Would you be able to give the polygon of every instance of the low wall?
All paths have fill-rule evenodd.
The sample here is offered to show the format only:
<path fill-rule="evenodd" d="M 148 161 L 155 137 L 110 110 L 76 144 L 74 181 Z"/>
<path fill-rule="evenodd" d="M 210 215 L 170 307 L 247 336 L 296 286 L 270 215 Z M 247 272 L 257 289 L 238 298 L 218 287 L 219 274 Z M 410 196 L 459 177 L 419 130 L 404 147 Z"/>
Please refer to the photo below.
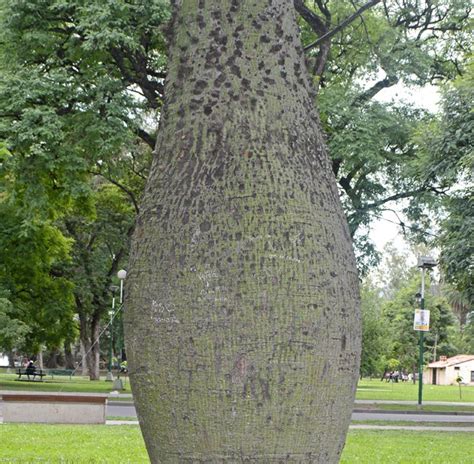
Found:
<path fill-rule="evenodd" d="M 107 394 L 89 393 L 61 393 L 39 392 L 24 392 L 4 391 L 0 393 L 3 400 L 3 420 L 5 423 L 10 422 L 17 422 L 86 424 L 104 424 L 106 420 L 106 410 Z"/>

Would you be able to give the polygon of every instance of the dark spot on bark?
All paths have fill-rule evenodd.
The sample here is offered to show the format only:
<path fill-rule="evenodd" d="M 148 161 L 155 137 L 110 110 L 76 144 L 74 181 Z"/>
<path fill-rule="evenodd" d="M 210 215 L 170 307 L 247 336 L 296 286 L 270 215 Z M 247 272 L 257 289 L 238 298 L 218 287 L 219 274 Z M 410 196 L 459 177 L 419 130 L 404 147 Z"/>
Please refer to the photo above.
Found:
<path fill-rule="evenodd" d="M 207 26 L 206 25 L 203 15 L 199 14 L 196 19 L 197 19 L 198 28 L 203 29 Z"/>
<path fill-rule="evenodd" d="M 223 73 L 222 72 L 214 81 L 214 86 L 217 87 L 221 86 L 222 84 L 226 79 L 226 75 Z"/>
<path fill-rule="evenodd" d="M 252 26 L 258 30 L 260 30 L 262 27 L 262 25 L 258 22 L 255 20 L 253 20 L 251 24 L 252 24 Z"/>
<path fill-rule="evenodd" d="M 280 76 L 284 79 L 286 80 L 287 76 L 287 73 L 285 71 L 281 70 L 280 72 Z"/>
<path fill-rule="evenodd" d="M 266 83 L 270 85 L 274 85 L 276 83 L 274 79 L 273 78 L 265 77 L 264 76 L 263 81 Z"/>
<path fill-rule="evenodd" d="M 281 66 L 283 66 L 285 64 L 285 60 L 284 56 L 281 56 L 278 60 L 278 64 Z"/>
<path fill-rule="evenodd" d="M 260 42 L 265 43 L 270 43 L 271 41 L 271 40 L 266 34 L 262 34 L 264 35 L 260 36 Z"/>
<path fill-rule="evenodd" d="M 249 90 L 250 88 L 250 81 L 244 77 L 240 82 L 242 85 L 242 86 L 245 90 Z"/>
<path fill-rule="evenodd" d="M 239 7 L 239 0 L 232 0 L 231 6 L 229 10 L 231 11 L 229 12 L 234 12 L 238 11 Z"/>
<path fill-rule="evenodd" d="M 263 97 L 264 95 L 264 91 L 260 89 L 257 89 L 256 92 L 257 95 Z"/>
<path fill-rule="evenodd" d="M 233 64 L 232 64 L 230 68 L 231 73 L 237 76 L 237 77 L 242 78 L 241 74 L 241 70 L 240 69 L 237 65 Z"/>
<path fill-rule="evenodd" d="M 235 235 L 235 240 L 240 241 L 242 237 L 242 234 L 239 232 L 238 231 Z"/>
<path fill-rule="evenodd" d="M 208 87 L 208 83 L 206 81 L 202 80 L 198 80 L 195 84 L 194 91 L 193 93 L 195 94 L 199 94 L 205 89 Z"/>
<path fill-rule="evenodd" d="M 257 106 L 257 99 L 253 97 L 250 99 L 250 103 L 252 110 L 255 110 Z"/>
<path fill-rule="evenodd" d="M 329 362 L 327 361 L 325 361 L 323 369 L 321 376 L 321 379 L 325 378 L 327 376 L 329 369 Z"/>
<path fill-rule="evenodd" d="M 189 220 L 189 213 L 186 211 L 183 216 L 183 218 L 182 222 L 184 225 L 188 224 Z"/>
<path fill-rule="evenodd" d="M 242 24 L 240 25 L 234 30 L 233 35 L 234 37 L 238 37 L 242 31 L 243 32 L 245 29 L 245 28 Z"/>
<path fill-rule="evenodd" d="M 337 277 L 337 273 L 333 271 L 329 274 L 334 278 L 335 277 Z"/>
<path fill-rule="evenodd" d="M 211 228 L 211 223 L 208 221 L 204 221 L 204 222 L 200 224 L 200 231 L 203 232 L 208 232 Z"/>
<path fill-rule="evenodd" d="M 204 114 L 209 115 L 211 114 L 213 110 L 213 106 L 211 105 L 208 105 L 204 106 Z"/>
<path fill-rule="evenodd" d="M 280 44 L 276 44 L 274 45 L 270 48 L 270 52 L 272 53 L 276 53 L 280 51 L 282 49 L 282 45 Z"/>
<path fill-rule="evenodd" d="M 346 343 L 347 339 L 346 340 L 346 335 L 343 335 L 341 339 L 341 347 L 342 351 L 345 351 L 346 347 Z"/>

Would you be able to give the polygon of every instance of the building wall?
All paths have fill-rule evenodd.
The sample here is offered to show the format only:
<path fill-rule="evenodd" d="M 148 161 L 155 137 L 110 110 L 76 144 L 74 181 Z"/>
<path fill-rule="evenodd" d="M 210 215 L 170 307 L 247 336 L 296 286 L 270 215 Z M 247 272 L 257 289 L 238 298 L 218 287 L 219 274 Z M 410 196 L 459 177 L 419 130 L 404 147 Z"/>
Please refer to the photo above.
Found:
<path fill-rule="evenodd" d="M 446 368 L 437 368 L 436 385 L 455 385 L 457 376 L 459 375 L 463 378 L 462 383 L 472 385 L 474 386 L 474 382 L 471 381 L 471 372 L 474 372 L 474 361 L 470 361 L 459 364 L 456 366 L 450 366 Z M 424 371 L 424 383 L 433 384 L 433 368 L 430 368 Z M 459 370 L 454 368 L 459 366 Z"/>

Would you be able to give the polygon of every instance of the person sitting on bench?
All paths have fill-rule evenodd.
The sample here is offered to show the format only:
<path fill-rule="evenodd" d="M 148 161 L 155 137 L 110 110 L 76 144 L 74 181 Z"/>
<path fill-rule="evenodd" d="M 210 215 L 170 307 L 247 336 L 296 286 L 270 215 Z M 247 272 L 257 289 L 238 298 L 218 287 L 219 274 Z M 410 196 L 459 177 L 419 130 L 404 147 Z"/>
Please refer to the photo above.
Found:
<path fill-rule="evenodd" d="M 36 367 L 33 362 L 33 361 L 30 360 L 26 368 L 26 373 L 29 381 L 30 379 L 30 375 L 33 375 L 33 380 L 36 374 Z"/>

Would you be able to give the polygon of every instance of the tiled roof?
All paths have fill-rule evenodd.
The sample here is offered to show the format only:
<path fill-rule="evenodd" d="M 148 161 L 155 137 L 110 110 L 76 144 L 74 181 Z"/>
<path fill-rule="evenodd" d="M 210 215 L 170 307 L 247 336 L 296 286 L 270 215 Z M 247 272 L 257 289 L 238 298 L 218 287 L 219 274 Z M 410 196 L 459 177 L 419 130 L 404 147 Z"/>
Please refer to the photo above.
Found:
<path fill-rule="evenodd" d="M 470 361 L 474 361 L 474 355 L 458 355 L 453 357 L 446 359 L 446 361 L 439 361 L 433 362 L 429 364 L 428 365 L 429 368 L 444 368 L 459 364 Z"/>

